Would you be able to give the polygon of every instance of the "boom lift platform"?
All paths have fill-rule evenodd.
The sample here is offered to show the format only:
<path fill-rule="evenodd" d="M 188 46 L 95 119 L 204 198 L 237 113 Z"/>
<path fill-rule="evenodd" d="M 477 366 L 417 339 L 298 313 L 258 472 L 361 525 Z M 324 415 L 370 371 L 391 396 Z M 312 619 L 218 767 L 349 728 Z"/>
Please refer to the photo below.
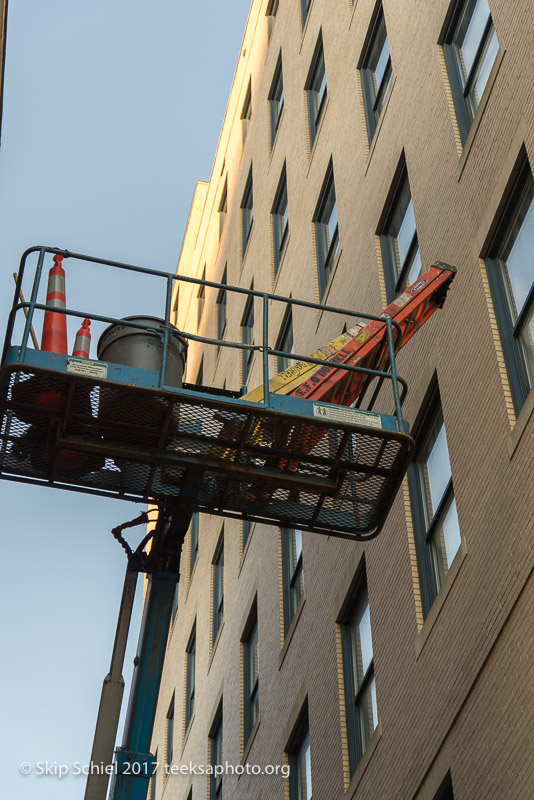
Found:
<path fill-rule="evenodd" d="M 395 354 L 443 303 L 456 269 L 440 262 L 432 266 L 378 316 L 361 313 L 350 331 L 306 357 L 269 347 L 269 307 L 275 303 L 336 314 L 354 320 L 354 311 L 206 281 L 46 247 L 34 247 L 22 255 L 0 368 L 0 478 L 153 504 L 159 513 L 155 529 L 133 553 L 116 533 L 128 553 L 128 568 L 111 668 L 104 685 L 92 761 L 111 761 L 122 692 L 120 675 L 136 574 L 145 571 L 149 579 L 123 746 L 117 752 L 113 800 L 145 797 L 153 759 L 149 750 L 163 658 L 183 540 L 195 511 L 367 541 L 379 533 L 413 454 L 414 444 L 401 411 L 407 384 L 396 372 Z M 52 255 L 57 266 L 63 258 L 141 274 L 165 284 L 165 319 L 137 318 L 123 320 L 57 304 L 50 293 L 45 304 L 38 300 L 45 259 Z M 35 312 L 85 319 L 79 334 L 87 334 L 88 319 L 152 337 L 162 353 L 156 369 L 29 348 Z M 217 340 L 179 331 L 171 324 L 171 302 L 176 281 L 243 296 L 262 307 L 261 335 L 254 344 Z M 258 350 L 262 360 L 262 385 L 250 393 L 170 381 L 169 361 L 176 338 L 239 351 Z M 20 301 L 27 257 L 37 258 L 29 302 Z M 86 800 L 105 799 L 107 777 L 88 781 Z M 276 357 L 293 361 L 288 369 L 269 380 L 270 366 Z M 388 386 L 392 413 L 374 410 Z M 136 774 L 124 765 L 145 765 Z M 150 554 L 143 550 L 152 537 Z"/>

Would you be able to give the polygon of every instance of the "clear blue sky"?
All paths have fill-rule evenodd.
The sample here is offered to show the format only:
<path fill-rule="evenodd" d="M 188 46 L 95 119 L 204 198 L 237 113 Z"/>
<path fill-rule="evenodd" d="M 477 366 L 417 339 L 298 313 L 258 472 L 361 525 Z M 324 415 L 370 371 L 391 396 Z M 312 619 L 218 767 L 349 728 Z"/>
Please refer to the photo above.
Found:
<path fill-rule="evenodd" d="M 249 1 L 182 3 L 171 0 L 154 0 L 149 5 L 135 0 L 9 0 L 3 127 L 0 151 L 0 313 L 3 330 L 13 294 L 13 275 L 23 250 L 34 244 L 45 244 L 171 271 L 175 269 L 196 179 L 208 179 L 249 8 Z M 88 762 L 102 679 L 107 673 L 125 567 L 124 553 L 108 532 L 114 526 L 137 515 L 139 505 L 0 481 L 2 544 L 1 606 L 3 643 L 0 676 L 2 719 L 2 795 L 19 800 L 77 800 L 84 795 L 82 778 L 24 777 L 19 774 L 19 762 Z M 110 313 L 163 313 L 160 295 L 140 292 L 132 282 L 107 281 L 101 286 L 97 275 L 89 292 L 77 290 L 71 279 L 70 304 L 100 297 Z M 139 602 L 131 642 L 136 644 L 139 621 Z M 139 541 L 142 529 L 133 530 L 130 539 Z"/>

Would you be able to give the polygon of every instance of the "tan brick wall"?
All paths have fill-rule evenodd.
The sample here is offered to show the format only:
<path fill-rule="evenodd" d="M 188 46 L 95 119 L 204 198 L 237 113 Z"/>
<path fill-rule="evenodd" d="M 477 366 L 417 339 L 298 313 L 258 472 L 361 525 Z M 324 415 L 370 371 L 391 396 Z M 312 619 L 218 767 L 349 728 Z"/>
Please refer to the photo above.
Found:
<path fill-rule="evenodd" d="M 434 374 L 439 382 L 463 543 L 461 556 L 432 614 L 423 620 L 407 490 L 401 490 L 380 537 L 364 546 L 308 533 L 302 537 L 306 600 L 281 665 L 279 539 L 276 529 L 256 524 L 242 561 L 241 524 L 225 521 L 225 624 L 210 661 L 211 563 L 221 524 L 215 517 L 201 516 L 198 561 L 189 588 L 185 563 L 177 617 L 168 647 L 152 746 L 164 752 L 165 716 L 175 690 L 175 759 L 207 762 L 209 726 L 223 693 L 223 759 L 233 765 L 241 763 L 242 685 L 240 643 L 252 599 L 257 594 L 260 670 L 260 723 L 247 760 L 252 764 L 283 764 L 285 744 L 283 733 L 303 681 L 307 680 L 313 787 L 315 800 L 430 798 L 449 768 L 456 797 L 477 800 L 533 796 L 533 615 L 534 421 L 524 412 L 516 422 L 510 403 L 505 371 L 480 255 L 495 214 L 488 199 L 498 190 L 501 173 L 516 158 L 518 135 L 534 163 L 533 18 L 530 0 L 488 0 L 504 55 L 483 110 L 464 149 L 459 142 L 438 42 L 450 1 L 383 0 L 395 79 L 378 131 L 370 148 L 362 121 L 358 68 L 376 0 L 313 0 L 303 35 L 298 2 L 281 0 L 269 47 L 266 43 L 266 0 L 253 1 L 210 181 L 197 186 L 179 266 L 180 274 L 210 279 L 219 280 L 227 264 L 229 284 L 272 290 L 271 208 L 284 162 L 287 170 L 290 237 L 274 289 L 279 294 L 314 300 L 317 280 L 311 222 L 328 164 L 333 159 L 341 252 L 327 302 L 376 314 L 383 306 L 384 284 L 375 235 L 401 154 L 405 154 L 423 264 L 442 259 L 459 267 L 445 306 L 404 349 L 397 363 L 410 388 L 404 411 L 411 425 L 416 419 Z M 354 792 L 345 793 L 348 767 L 336 623 L 340 586 L 349 585 L 356 554 L 365 552 L 380 729 L 376 744 Z M 329 102 L 310 155 L 303 89 L 320 30 L 323 38 Z M 343 321 L 296 309 L 294 317 L 296 352 L 308 352 L 340 332 Z M 282 776 L 227 776 L 223 784 L 224 798 L 251 800 L 288 796 Z M 182 755 L 181 750 L 185 650 L 195 617 L 197 621 L 196 711 Z M 204 354 L 204 383 L 239 389 L 240 353 Z M 280 49 L 282 53 L 285 108 L 272 153 L 269 146 L 268 95 Z M 252 162 L 254 181 L 254 224 L 245 259 L 241 265 L 240 203 Z M 195 332 L 197 319 L 197 288 L 180 289 L 179 327 Z M 227 338 L 238 342 L 245 298 L 228 296 Z M 207 290 L 200 331 L 215 336 L 215 290 Z M 252 119 L 243 148 L 240 114 L 250 77 L 252 89 Z M 170 777 L 162 796 L 185 800 L 191 779 Z M 227 178 L 229 213 L 220 239 L 218 205 Z M 186 380 L 196 379 L 201 347 L 191 345 Z M 276 342 L 285 309 L 272 307 L 271 346 Z M 206 777 L 192 777 L 193 796 L 206 796 Z M 261 381 L 261 357 L 255 356 L 250 387 Z M 256 303 L 256 331 L 261 309 Z"/>

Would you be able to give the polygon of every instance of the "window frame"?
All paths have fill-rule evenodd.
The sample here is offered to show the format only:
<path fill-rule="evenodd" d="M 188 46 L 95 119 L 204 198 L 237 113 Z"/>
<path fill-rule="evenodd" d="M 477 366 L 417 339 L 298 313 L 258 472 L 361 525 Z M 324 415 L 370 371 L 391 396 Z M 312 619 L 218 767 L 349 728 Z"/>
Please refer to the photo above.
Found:
<path fill-rule="evenodd" d="M 522 308 L 514 321 L 512 314 L 513 295 L 510 290 L 506 262 L 500 255 L 507 244 L 517 224 L 517 220 L 526 195 L 534 189 L 534 178 L 528 158 L 524 155 L 520 164 L 510 192 L 502 211 L 485 260 L 487 275 L 496 314 L 496 319 L 505 360 L 514 410 L 517 416 L 534 386 L 534 381 L 529 381 L 528 366 L 519 337 L 530 316 L 534 313 L 534 280 Z M 516 232 L 514 243 L 521 231 L 522 225 Z M 534 198 L 530 202 L 529 211 L 534 203 Z"/>
<path fill-rule="evenodd" d="M 185 731 L 187 732 L 194 716 L 195 710 L 196 671 L 196 618 L 186 648 L 186 660 L 185 713 L 184 719 L 185 725 Z"/>
<path fill-rule="evenodd" d="M 283 80 L 282 51 L 280 50 L 268 96 L 270 125 L 270 149 L 273 149 L 279 128 L 284 107 L 285 98 L 284 91 Z"/>
<path fill-rule="evenodd" d="M 246 301 L 241 323 L 241 340 L 243 344 L 254 345 L 254 296 L 249 296 Z M 242 384 L 246 384 L 249 376 L 255 352 L 254 350 L 247 350 L 243 349 L 241 353 Z"/>
<path fill-rule="evenodd" d="M 213 604 L 212 609 L 213 613 L 212 620 L 212 645 L 214 644 L 222 627 L 224 619 L 224 525 L 223 525 L 212 563 L 213 571 Z"/>
<path fill-rule="evenodd" d="M 257 606 L 256 601 L 248 621 L 242 641 L 243 647 L 243 695 L 244 729 L 244 746 L 246 747 L 259 718 L 259 643 Z M 254 677 L 254 659 L 256 661 L 257 673 Z"/>
<path fill-rule="evenodd" d="M 322 31 L 320 31 L 305 86 L 308 114 L 308 123 L 310 142 L 310 148 L 312 148 L 316 139 L 320 124 L 323 118 L 328 96 L 328 92 L 326 74 L 326 67 Z"/>
<path fill-rule="evenodd" d="M 276 192 L 271 212 L 273 240 L 274 268 L 274 275 L 277 276 L 285 250 L 289 235 L 288 193 L 286 165 L 284 164 Z"/>
<path fill-rule="evenodd" d="M 293 320 L 291 308 L 289 308 L 286 313 L 281 326 L 279 335 L 277 340 L 276 349 L 280 351 L 288 352 L 290 354 L 294 353 L 294 335 Z M 278 373 L 282 372 L 294 363 L 296 361 L 288 357 L 277 356 L 277 369 Z M 289 333 L 290 334 L 291 348 L 289 348 L 287 342 Z"/>
<path fill-rule="evenodd" d="M 368 38 L 361 61 L 360 72 L 364 110 L 367 128 L 368 140 L 370 146 L 376 132 L 380 118 L 382 114 L 386 100 L 391 90 L 393 79 L 393 69 L 390 48 L 382 2 L 380 2 L 373 17 Z M 388 57 L 380 83 L 376 86 L 376 68 L 371 68 L 369 64 L 376 43 L 382 32 L 382 25 L 385 36 L 385 42 L 388 48 Z"/>
<path fill-rule="evenodd" d="M 443 426 L 447 448 L 447 455 L 450 463 L 450 457 L 439 389 L 436 383 L 432 388 L 415 436 L 416 447 L 413 459 L 408 471 L 408 484 L 420 583 L 423 615 L 427 616 L 461 546 L 461 532 L 459 524 L 460 543 L 446 571 L 440 576 L 433 560 L 432 539 L 439 530 L 440 525 L 446 518 L 455 500 L 454 486 L 452 472 L 437 506 L 433 511 L 432 520 L 427 524 L 425 509 L 428 499 L 423 497 L 421 486 L 423 481 L 422 465 L 427 463 L 428 457 L 424 460 L 420 460 L 439 424 L 439 431 Z"/>
<path fill-rule="evenodd" d="M 227 268 L 225 267 L 220 283 L 224 286 L 218 290 L 216 302 L 216 314 L 217 336 L 218 343 L 217 346 L 217 354 L 219 354 L 221 349 L 221 343 L 224 339 L 227 327 L 227 301 L 228 291 L 225 287 L 227 286 Z"/>
<path fill-rule="evenodd" d="M 253 228 L 254 218 L 253 195 L 253 174 L 251 166 L 246 182 L 241 203 L 242 237 L 242 245 L 241 249 L 242 261 L 245 257 Z"/>
<path fill-rule="evenodd" d="M 307 800 L 312 798 L 311 750 L 310 743 L 310 734 L 308 708 L 308 702 L 307 698 L 297 720 L 294 730 L 285 749 L 289 766 L 289 800 Z M 303 763 L 301 754 L 307 739 L 308 746 Z M 305 777 L 304 782 L 301 778 L 304 771 Z"/>
<path fill-rule="evenodd" d="M 365 571 L 364 569 L 341 620 L 341 635 L 347 735 L 350 776 L 354 774 L 379 724 L 378 711 L 378 704 L 376 700 L 376 685 L 374 665 L 374 650 L 372 642 L 372 632 L 370 608 Z M 372 655 L 368 665 L 360 679 L 358 675 L 358 666 L 354 661 L 355 620 L 364 618 L 360 613 L 361 609 L 366 607 L 369 612 L 369 622 L 370 642 Z M 371 710 L 375 712 L 372 705 L 372 688 L 373 682 L 375 687 L 376 717 L 376 723 L 374 728 L 362 732 L 361 720 L 366 693 L 370 691 Z M 359 686 L 354 685 L 357 679 Z"/>
<path fill-rule="evenodd" d="M 201 321 L 205 304 L 205 293 L 206 287 L 202 284 L 198 285 L 197 298 L 197 328 L 199 328 Z M 206 274 L 206 265 L 204 265 L 201 280 L 204 281 Z"/>
<path fill-rule="evenodd" d="M 279 6 L 279 0 L 269 0 L 269 2 L 266 10 L 267 24 L 267 41 L 269 45 L 271 39 L 273 28 L 275 23 L 278 10 Z"/>
<path fill-rule="evenodd" d="M 165 752 L 165 764 L 168 766 L 172 765 L 172 760 L 174 752 L 174 733 L 175 711 L 175 696 L 174 692 L 167 712 L 166 719 L 166 729 Z"/>
<path fill-rule="evenodd" d="M 209 735 L 210 743 L 210 765 L 214 768 L 217 766 L 222 766 L 223 740 L 223 722 L 222 699 Z M 222 790 L 223 774 L 215 775 L 213 768 L 209 781 L 209 800 L 221 800 L 223 794 Z"/>
<path fill-rule="evenodd" d="M 302 533 L 301 529 L 281 528 L 282 568 L 283 603 L 284 625 L 284 635 L 286 636 L 304 596 L 304 585 L 302 543 Z M 300 549 L 296 542 L 300 537 Z"/>
<path fill-rule="evenodd" d="M 218 211 L 219 215 L 219 239 L 221 239 L 226 223 L 227 216 L 228 210 L 228 179 L 226 176 L 224 184 Z"/>
<path fill-rule="evenodd" d="M 404 162 L 399 176 L 395 183 L 395 187 L 392 198 L 388 205 L 385 221 L 381 228 L 380 239 L 386 293 L 388 302 L 392 302 L 409 284 L 408 279 L 412 266 L 416 263 L 417 253 L 421 262 L 419 241 L 412 194 L 406 165 Z M 405 192 L 406 187 L 410 198 L 402 220 L 404 224 L 410 203 L 412 204 L 415 226 L 405 258 L 401 265 L 399 256 L 397 240 L 399 236 L 393 233 L 394 223 Z M 421 273 L 422 263 L 417 278 Z"/>
<path fill-rule="evenodd" d="M 313 219 L 315 236 L 318 275 L 319 281 L 319 294 L 321 298 L 324 296 L 334 270 L 340 250 L 339 224 L 333 165 L 331 160 L 327 170 Z M 329 225 L 335 208 L 336 222 L 334 232 L 330 234 Z M 333 193 L 333 205 L 328 220 L 323 219 L 330 201 Z"/>
<path fill-rule="evenodd" d="M 199 512 L 194 512 L 191 518 L 190 543 L 189 572 L 190 578 L 192 574 L 196 563 L 199 547 Z"/>
<path fill-rule="evenodd" d="M 242 128 L 242 144 L 244 148 L 250 125 L 252 114 L 252 105 L 251 82 L 250 77 L 249 80 L 241 112 Z"/>
<path fill-rule="evenodd" d="M 460 136 L 464 145 L 479 106 L 487 86 L 486 82 L 482 95 L 475 106 L 473 100 L 469 98 L 470 90 L 476 81 L 478 71 L 494 33 L 498 46 L 488 73 L 488 78 L 500 47 L 488 1 L 489 17 L 485 25 L 483 33 L 477 47 L 472 65 L 467 76 L 463 74 L 464 66 L 460 48 L 454 41 L 465 10 L 470 2 L 474 2 L 473 15 L 479 0 L 456 0 L 442 43 L 442 47 L 451 88 Z"/>

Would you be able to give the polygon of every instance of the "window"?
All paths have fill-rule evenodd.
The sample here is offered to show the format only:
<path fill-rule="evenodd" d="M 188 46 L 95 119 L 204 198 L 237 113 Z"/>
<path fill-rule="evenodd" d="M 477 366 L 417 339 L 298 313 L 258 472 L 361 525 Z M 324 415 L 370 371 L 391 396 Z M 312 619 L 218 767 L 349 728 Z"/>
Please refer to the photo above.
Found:
<path fill-rule="evenodd" d="M 320 34 L 309 74 L 305 87 L 307 97 L 308 111 L 308 118 L 310 138 L 310 146 L 313 146 L 326 103 L 327 90 L 325 64 L 322 37 Z"/>
<path fill-rule="evenodd" d="M 244 691 L 244 742 L 246 746 L 258 718 L 259 710 L 259 658 L 257 612 L 255 606 L 243 642 Z"/>
<path fill-rule="evenodd" d="M 180 286 L 179 283 L 176 289 L 175 298 L 173 306 L 174 319 L 174 323 L 177 327 L 178 323 L 178 312 L 179 298 Z"/>
<path fill-rule="evenodd" d="M 228 205 L 227 178 L 224 184 L 223 192 L 219 206 L 219 238 L 221 238 L 223 230 L 225 226 L 227 215 Z"/>
<path fill-rule="evenodd" d="M 217 298 L 217 339 L 221 342 L 224 338 L 227 321 L 227 289 L 221 288 L 218 293 Z M 225 267 L 221 282 L 223 285 L 227 285 L 227 271 Z M 221 348 L 219 343 L 217 347 L 217 353 L 219 353 Z"/>
<path fill-rule="evenodd" d="M 288 754 L 289 765 L 290 769 L 289 774 L 289 800 L 312 800 L 312 785 L 309 729 L 307 703 L 301 720 L 297 725 L 297 734 L 295 740 Z"/>
<path fill-rule="evenodd" d="M 282 327 L 276 348 L 277 349 L 290 354 L 294 353 L 294 342 L 291 308 L 286 315 Z M 277 366 L 278 372 L 281 372 L 294 363 L 294 360 L 288 357 L 277 356 Z"/>
<path fill-rule="evenodd" d="M 249 520 L 242 520 L 242 548 L 244 552 L 244 550 L 251 532 L 252 524 Z"/>
<path fill-rule="evenodd" d="M 190 543 L 190 575 L 192 574 L 196 561 L 198 553 L 199 539 L 199 515 L 196 511 L 192 516 L 191 520 Z"/>
<path fill-rule="evenodd" d="M 280 53 L 277 63 L 272 84 L 268 95 L 270 114 L 270 144 L 272 149 L 278 129 L 284 105 L 284 96 L 282 66 L 282 59 Z"/>
<path fill-rule="evenodd" d="M 199 327 L 205 303 L 205 291 L 206 287 L 203 285 L 199 285 L 197 296 L 197 302 L 198 300 L 197 309 L 197 327 Z M 206 272 L 206 266 L 204 266 L 201 279 L 203 281 L 205 280 Z"/>
<path fill-rule="evenodd" d="M 222 796 L 222 755 L 223 733 L 222 706 L 222 702 L 210 735 L 210 763 L 212 767 L 212 774 L 210 774 L 210 787 L 209 796 L 210 800 L 221 800 Z"/>
<path fill-rule="evenodd" d="M 495 235 L 489 249 L 486 261 L 489 280 L 501 338 L 515 411 L 519 412 L 534 383 L 534 268 L 533 264 L 534 240 L 534 181 L 528 160 L 524 159 Z"/>
<path fill-rule="evenodd" d="M 428 613 L 459 548 L 461 541 L 445 428 L 438 390 L 435 389 L 420 427 L 420 434 L 416 436 L 416 452 L 408 473 L 411 503 L 419 567 L 424 615 Z"/>
<path fill-rule="evenodd" d="M 254 299 L 252 295 L 247 300 L 241 324 L 242 342 L 250 345 L 254 344 Z M 242 350 L 242 382 L 246 383 L 248 378 L 254 355 L 254 350 Z"/>
<path fill-rule="evenodd" d="M 267 20 L 267 30 L 268 42 L 270 41 L 277 13 L 278 12 L 279 0 L 271 0 L 268 4 L 266 12 Z"/>
<path fill-rule="evenodd" d="M 301 0 L 301 14 L 302 28 L 304 29 L 306 23 L 309 10 L 312 0 Z"/>
<path fill-rule="evenodd" d="M 335 192 L 333 168 L 330 164 L 320 197 L 314 219 L 319 287 L 321 297 L 323 296 L 329 281 L 339 248 L 338 216 Z"/>
<path fill-rule="evenodd" d="M 249 240 L 253 224 L 253 191 L 252 170 L 251 168 L 247 181 L 241 205 L 242 221 L 242 257 L 244 257 Z"/>
<path fill-rule="evenodd" d="M 185 720 L 185 726 L 186 732 L 188 728 L 194 713 L 195 703 L 195 675 L 196 653 L 196 622 L 195 622 L 186 650 L 186 697 Z"/>
<path fill-rule="evenodd" d="M 244 145 L 248 131 L 250 123 L 252 106 L 251 105 L 251 84 L 250 79 L 245 97 L 245 98 L 241 115 L 242 125 L 242 135 L 243 145 Z"/>
<path fill-rule="evenodd" d="M 450 24 L 443 43 L 443 48 L 453 96 L 461 138 L 465 142 L 473 119 L 487 84 L 489 76 L 499 48 L 499 44 L 487 0 L 458 0 L 454 9 Z"/>
<path fill-rule="evenodd" d="M 288 224 L 288 208 L 287 187 L 286 170 L 284 166 L 277 190 L 271 214 L 272 218 L 273 241 L 274 261 L 274 270 L 276 275 L 278 271 L 287 241 L 289 229 Z"/>
<path fill-rule="evenodd" d="M 454 797 L 452 783 L 450 772 L 449 772 L 443 782 L 434 799 L 435 800 L 454 800 Z"/>
<path fill-rule="evenodd" d="M 380 237 L 388 302 L 392 302 L 404 289 L 415 281 L 420 273 L 422 265 L 418 242 L 414 212 L 407 172 L 404 168 L 393 198 L 382 233 Z"/>
<path fill-rule="evenodd" d="M 167 714 L 166 723 L 166 765 L 171 765 L 173 757 L 174 722 L 174 695 L 173 697 Z"/>
<path fill-rule="evenodd" d="M 299 605 L 303 591 L 302 543 L 302 531 L 298 529 L 292 529 L 282 528 L 281 532 L 282 554 L 284 630 L 286 635 Z"/>
<path fill-rule="evenodd" d="M 367 747 L 378 722 L 377 704 L 369 602 L 366 586 L 363 586 L 350 606 L 342 625 L 342 644 L 345 693 L 350 771 L 353 774 Z"/>
<path fill-rule="evenodd" d="M 364 106 L 369 144 L 373 139 L 381 112 L 390 87 L 393 74 L 385 21 L 381 3 L 374 21 L 370 38 L 362 60 L 361 73 Z"/>
<path fill-rule="evenodd" d="M 213 616 L 212 643 L 214 643 L 221 628 L 224 616 L 224 583 L 223 579 L 224 575 L 224 525 L 223 529 L 213 562 Z"/>
<path fill-rule="evenodd" d="M 172 610 L 171 615 L 171 627 L 174 622 L 177 614 L 178 609 L 179 587 L 179 583 L 177 583 L 175 589 L 173 600 Z"/>

